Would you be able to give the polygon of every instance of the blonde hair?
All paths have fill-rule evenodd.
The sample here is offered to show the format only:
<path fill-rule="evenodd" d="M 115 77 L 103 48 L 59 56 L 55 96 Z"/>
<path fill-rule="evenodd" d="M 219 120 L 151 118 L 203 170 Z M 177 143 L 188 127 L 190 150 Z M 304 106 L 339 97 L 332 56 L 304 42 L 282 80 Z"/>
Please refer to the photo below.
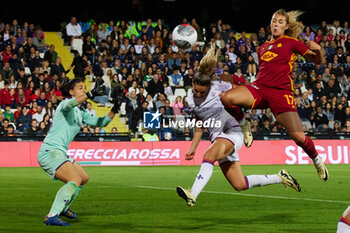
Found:
<path fill-rule="evenodd" d="M 212 43 L 210 47 L 205 56 L 201 59 L 198 70 L 193 79 L 193 82 L 198 84 L 201 85 L 210 85 L 211 80 L 211 76 L 215 69 L 217 65 L 218 53 L 217 51 L 216 53 L 215 47 L 216 47 L 214 43 Z"/>
<path fill-rule="evenodd" d="M 278 14 L 284 16 L 286 20 L 286 23 L 289 24 L 289 28 L 285 31 L 285 35 L 295 38 L 297 38 L 303 30 L 304 26 L 300 21 L 298 21 L 299 16 L 303 14 L 304 12 L 298 10 L 286 12 L 284 9 L 279 9 L 273 14 Z"/>

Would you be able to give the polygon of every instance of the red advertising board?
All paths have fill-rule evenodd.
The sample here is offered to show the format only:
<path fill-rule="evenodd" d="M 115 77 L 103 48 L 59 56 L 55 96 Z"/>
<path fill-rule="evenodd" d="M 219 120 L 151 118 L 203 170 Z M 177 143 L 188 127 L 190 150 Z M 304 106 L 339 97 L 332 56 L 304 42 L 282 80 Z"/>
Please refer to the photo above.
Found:
<path fill-rule="evenodd" d="M 195 160 L 185 161 L 184 156 L 192 142 L 182 141 L 173 141 L 171 142 L 73 142 L 71 143 L 67 154 L 83 165 L 119 166 L 164 165 L 197 165 L 201 164 L 203 155 L 210 145 L 210 141 L 201 141 L 196 152 Z M 243 146 L 238 153 L 242 164 L 248 165 L 271 164 L 311 164 L 311 161 L 301 148 L 297 146 L 292 140 L 276 140 L 274 141 L 254 141 L 252 147 L 248 149 Z M 0 142 L 0 167 L 28 167 L 39 166 L 36 157 L 42 142 Z M 317 151 L 325 163 L 336 164 L 349 164 L 349 156 L 350 140 L 314 140 Z"/>

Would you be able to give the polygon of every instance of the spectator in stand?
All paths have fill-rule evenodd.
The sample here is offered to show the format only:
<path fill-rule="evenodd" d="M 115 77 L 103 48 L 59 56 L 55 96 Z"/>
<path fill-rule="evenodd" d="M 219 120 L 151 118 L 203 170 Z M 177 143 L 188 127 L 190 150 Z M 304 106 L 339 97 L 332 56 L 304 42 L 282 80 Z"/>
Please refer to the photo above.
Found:
<path fill-rule="evenodd" d="M 174 110 L 171 106 L 170 100 L 166 99 L 164 102 L 165 112 L 166 117 L 169 119 L 175 120 L 175 117 Z"/>
<path fill-rule="evenodd" d="M 5 63 L 9 62 L 10 59 L 13 55 L 12 49 L 11 45 L 7 44 L 9 45 L 6 45 L 5 50 L 4 49 L 1 53 L 3 63 Z"/>
<path fill-rule="evenodd" d="M 257 35 L 259 43 L 260 44 L 266 43 L 265 42 L 267 38 L 267 33 L 264 27 L 260 27 Z"/>
<path fill-rule="evenodd" d="M 37 49 L 40 53 L 44 53 L 48 50 L 48 46 L 45 42 L 44 38 L 43 37 L 43 31 L 41 29 L 37 29 L 35 32 L 35 37 L 33 39 L 33 45 L 35 45 Z"/>
<path fill-rule="evenodd" d="M 56 62 L 58 55 L 56 51 L 55 50 L 55 46 L 56 45 L 52 44 L 49 46 L 49 50 L 46 51 L 44 55 L 44 58 L 43 59 L 49 62 L 50 66 L 56 63 Z"/>
<path fill-rule="evenodd" d="M 10 63 L 8 62 L 4 62 L 3 66 L 0 70 L 0 74 L 2 75 L 3 80 L 8 81 L 11 75 L 14 75 L 14 72 L 10 66 Z"/>
<path fill-rule="evenodd" d="M 31 104 L 30 108 L 28 108 L 29 110 L 28 111 L 31 116 L 33 116 L 35 112 L 36 114 L 38 105 L 36 101 L 33 101 Z"/>
<path fill-rule="evenodd" d="M 343 118 L 341 122 L 342 127 L 346 125 L 346 121 L 350 121 L 350 106 L 346 107 L 345 106 L 345 110 L 344 113 L 345 111 Z"/>
<path fill-rule="evenodd" d="M 223 81 L 228 82 L 232 84 L 234 83 L 233 74 L 229 73 L 229 68 L 227 64 L 224 64 L 223 67 L 223 72 L 219 77 L 220 80 Z"/>
<path fill-rule="evenodd" d="M 337 18 L 335 21 L 334 19 L 332 26 L 330 26 L 329 30 L 333 30 L 333 32 L 335 35 L 340 34 L 340 31 L 344 29 L 340 26 L 340 22 Z"/>
<path fill-rule="evenodd" d="M 147 38 L 153 38 L 155 35 L 155 30 L 153 26 L 152 25 L 152 19 L 147 19 L 146 21 L 146 25 L 143 25 L 141 29 L 142 30 L 142 34 L 147 36 Z"/>
<path fill-rule="evenodd" d="M 184 86 L 183 82 L 183 78 L 181 74 L 179 72 L 179 67 L 175 65 L 174 64 L 172 71 L 172 73 L 170 75 L 169 82 L 169 86 L 171 86 L 173 90 L 173 91 L 177 88 L 183 88 Z"/>
<path fill-rule="evenodd" d="M 160 93 L 164 93 L 164 89 L 163 82 L 158 79 L 158 74 L 154 74 L 154 75 L 153 79 L 148 82 L 148 85 L 146 89 L 148 91 L 146 92 L 152 95 L 153 98 L 156 94 Z"/>
<path fill-rule="evenodd" d="M 315 85 L 314 89 L 313 90 L 313 99 L 318 101 L 321 97 L 322 96 L 326 94 L 324 90 L 324 88 L 322 88 L 321 82 L 317 82 Z"/>
<path fill-rule="evenodd" d="M 106 40 L 108 35 L 110 35 L 110 30 L 109 32 L 106 28 L 106 24 L 107 23 L 104 22 L 100 23 L 99 27 L 101 27 L 97 30 L 98 42 L 99 43 L 103 42 L 102 41 L 102 40 Z"/>
<path fill-rule="evenodd" d="M 342 132 L 345 133 L 349 134 L 350 132 L 350 120 L 347 120 L 345 123 L 343 129 L 342 127 Z"/>
<path fill-rule="evenodd" d="M 80 24 L 77 23 L 77 21 L 76 17 L 72 16 L 70 21 L 66 26 L 67 42 L 69 42 L 71 47 L 72 47 L 72 43 L 74 39 L 79 39 L 82 35 L 82 29 L 80 25 Z"/>
<path fill-rule="evenodd" d="M 9 83 L 6 81 L 5 80 L 4 87 L 4 88 L 0 90 L 0 104 L 3 108 L 5 105 L 12 104 L 9 101 L 11 96 L 10 95 Z"/>
<path fill-rule="evenodd" d="M 86 111 L 92 115 L 95 116 L 96 114 L 96 112 L 92 106 L 92 103 L 91 102 L 87 102 L 86 107 Z"/>
<path fill-rule="evenodd" d="M 7 119 L 3 119 L 2 121 L 2 125 L 0 134 L 6 136 L 8 132 L 8 129 L 10 125 L 10 121 Z"/>
<path fill-rule="evenodd" d="M 11 137 L 15 136 L 14 130 L 14 126 L 11 124 L 10 124 L 7 129 L 7 135 L 5 136 Z"/>
<path fill-rule="evenodd" d="M 237 40 L 237 46 L 240 47 L 241 45 L 245 45 L 246 43 L 247 38 L 246 36 L 246 32 L 244 29 L 241 33 L 241 37 Z"/>
<path fill-rule="evenodd" d="M 171 105 L 172 110 L 173 108 L 174 115 L 181 115 L 181 111 L 183 107 L 182 98 L 181 96 L 177 96 L 175 100 Z"/>
<path fill-rule="evenodd" d="M 37 101 L 38 105 L 43 107 L 47 104 L 48 100 L 46 99 L 46 95 L 45 91 L 42 91 L 40 92 L 40 96 L 37 100 L 36 98 L 36 103 Z"/>
<path fill-rule="evenodd" d="M 55 109 L 52 102 L 50 100 L 43 109 L 44 114 L 44 118 L 45 120 L 45 116 L 47 115 L 50 117 L 48 118 L 53 118 L 55 111 Z"/>
<path fill-rule="evenodd" d="M 321 131 L 328 127 L 328 123 L 329 121 L 326 115 L 324 113 L 323 115 L 323 110 L 321 106 L 318 106 L 316 111 L 317 111 L 314 117 L 314 121 L 315 125 L 317 131 Z"/>
<path fill-rule="evenodd" d="M 43 107 L 39 105 L 37 107 L 37 112 L 32 115 L 32 119 L 36 119 L 38 121 L 36 122 L 40 122 L 43 121 L 44 117 L 44 113 L 45 114 L 43 110 L 44 107 Z"/>
<path fill-rule="evenodd" d="M 337 95 L 341 93 L 341 89 L 339 84 L 336 80 L 336 78 L 334 74 L 332 74 L 329 80 L 325 85 L 324 90 L 325 94 L 327 94 L 327 98 L 330 99 L 334 96 L 339 96 Z"/>
<path fill-rule="evenodd" d="M 27 131 L 27 130 L 30 126 L 31 120 L 32 120 L 32 116 L 28 113 L 28 109 L 25 105 L 24 107 L 23 105 L 22 112 L 19 116 L 16 121 L 16 125 L 19 132 L 23 133 Z"/>
<path fill-rule="evenodd" d="M 218 61 L 220 62 L 217 62 L 217 65 L 215 69 L 214 68 L 214 73 L 216 77 L 218 77 L 222 74 L 223 74 L 224 71 L 223 68 L 224 63 L 222 61 Z"/>
<path fill-rule="evenodd" d="M 164 107 L 165 106 L 165 102 L 166 98 L 164 94 L 163 93 L 159 93 L 157 97 L 157 101 L 155 102 L 156 106 L 155 106 L 158 111 L 160 107 Z"/>
<path fill-rule="evenodd" d="M 5 111 L 3 113 L 4 118 L 9 120 L 11 122 L 15 121 L 14 120 L 14 114 L 11 110 L 11 106 L 10 105 L 6 105 L 5 107 Z"/>
<path fill-rule="evenodd" d="M 303 32 L 301 34 L 304 40 L 308 41 L 309 40 L 310 40 L 314 41 L 315 37 L 315 34 L 309 25 L 306 25 L 304 28 Z"/>
<path fill-rule="evenodd" d="M 156 111 L 156 104 L 152 97 L 152 95 L 148 94 L 147 95 L 145 101 L 149 102 L 148 103 L 147 110 L 150 111 Z"/>
<path fill-rule="evenodd" d="M 22 106 L 20 104 L 18 105 L 17 106 L 17 110 L 13 113 L 14 115 L 14 120 L 15 122 L 21 113 L 22 111 Z"/>
<path fill-rule="evenodd" d="M 144 102 L 146 97 L 145 98 L 145 94 L 148 94 L 146 93 L 145 93 L 145 89 L 143 87 L 139 87 L 138 90 L 139 90 L 137 96 L 138 105 L 140 105 Z"/>
<path fill-rule="evenodd" d="M 16 97 L 16 93 L 15 88 L 11 88 L 9 91 L 9 99 L 5 100 L 4 104 L 7 105 L 5 104 L 9 104 L 13 110 L 14 109 L 17 107 Z"/>
<path fill-rule="evenodd" d="M 4 82 L 3 77 L 1 73 L 0 74 L 0 90 L 4 88 L 5 86 L 5 80 Z"/>
<path fill-rule="evenodd" d="M 333 29 L 329 29 L 327 34 L 326 37 L 326 41 L 333 41 L 335 39 L 335 35 Z"/>
<path fill-rule="evenodd" d="M 145 112 L 147 111 L 148 102 L 146 101 L 144 101 L 141 105 L 136 108 L 132 115 L 132 121 L 131 129 L 134 134 L 137 130 L 140 122 L 141 123 L 142 122 L 144 113 Z M 141 130 L 140 128 L 139 130 Z"/>
<path fill-rule="evenodd" d="M 21 88 L 19 88 L 18 91 L 16 98 L 16 101 L 18 105 L 20 105 L 24 106 L 29 105 L 30 101 L 29 96 L 25 94 L 24 90 Z"/>
<path fill-rule="evenodd" d="M 233 76 L 233 80 L 235 85 L 245 85 L 245 78 L 243 73 L 242 72 L 240 67 L 239 66 L 236 70 L 235 74 Z"/>
<path fill-rule="evenodd" d="M 36 119 L 32 119 L 31 122 L 30 126 L 27 131 L 26 134 L 31 135 L 36 135 L 39 129 L 38 128 L 38 121 Z"/>
<path fill-rule="evenodd" d="M 336 121 L 335 120 L 333 127 L 333 132 L 334 134 L 338 134 L 342 132 L 341 131 L 340 122 Z"/>
<path fill-rule="evenodd" d="M 248 60 L 246 73 L 248 74 L 249 79 L 251 83 L 254 81 L 255 81 L 255 79 L 257 72 L 257 64 L 256 64 L 254 59 L 252 55 L 248 55 Z"/>
<path fill-rule="evenodd" d="M 321 41 L 323 36 L 322 34 L 322 30 L 319 28 L 318 30 L 317 28 L 316 35 L 314 37 L 314 41 L 319 44 L 320 44 Z"/>
<path fill-rule="evenodd" d="M 76 78 L 82 78 L 83 80 L 85 79 L 85 75 L 93 73 L 92 72 L 92 67 L 89 65 L 88 60 L 86 55 L 84 55 L 80 56 L 79 52 L 75 51 L 74 52 L 74 56 L 73 61 L 69 68 L 67 69 L 66 73 L 70 73 L 69 72 L 74 66 L 73 72 Z"/>
<path fill-rule="evenodd" d="M 135 111 L 138 107 L 137 98 L 136 92 L 135 91 L 131 91 L 129 95 L 126 104 L 126 115 L 128 119 L 129 129 L 132 129 L 133 121 L 133 115 Z"/>
<path fill-rule="evenodd" d="M 37 132 L 37 136 L 46 136 L 48 131 L 49 131 L 49 127 L 46 125 L 44 121 L 42 121 L 41 123 L 40 121 Z"/>
<path fill-rule="evenodd" d="M 170 84 L 166 81 L 164 82 L 163 83 L 164 89 L 164 93 L 166 96 L 168 98 L 173 95 L 173 91 L 171 86 L 168 85 Z"/>
<path fill-rule="evenodd" d="M 171 52 L 171 56 L 167 61 L 169 72 L 172 72 L 174 68 L 174 66 L 176 67 L 180 67 L 181 65 L 181 61 L 178 57 L 178 53 L 174 52 Z"/>
<path fill-rule="evenodd" d="M 298 114 L 301 120 L 304 121 L 309 121 L 308 118 L 308 111 L 306 107 L 302 104 L 301 99 L 300 97 L 296 97 L 295 100 L 296 105 Z"/>
<path fill-rule="evenodd" d="M 332 122 L 334 121 L 334 112 L 332 108 L 332 106 L 330 102 L 327 102 L 324 109 L 323 110 L 323 114 L 326 115 L 329 121 Z"/>

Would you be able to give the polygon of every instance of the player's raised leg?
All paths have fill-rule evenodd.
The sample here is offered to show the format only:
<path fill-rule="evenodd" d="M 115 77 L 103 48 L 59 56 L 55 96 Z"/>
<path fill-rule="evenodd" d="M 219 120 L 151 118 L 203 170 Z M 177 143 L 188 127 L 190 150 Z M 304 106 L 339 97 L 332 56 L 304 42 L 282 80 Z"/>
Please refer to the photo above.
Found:
<path fill-rule="evenodd" d="M 313 142 L 309 137 L 305 135 L 304 130 L 303 132 L 301 121 L 297 112 L 285 112 L 277 115 L 277 121 L 284 126 L 287 130 L 290 136 L 295 142 L 299 146 L 303 149 L 312 160 L 319 176 L 321 180 L 326 181 L 329 177 L 328 171 L 320 157 L 317 152 Z"/>

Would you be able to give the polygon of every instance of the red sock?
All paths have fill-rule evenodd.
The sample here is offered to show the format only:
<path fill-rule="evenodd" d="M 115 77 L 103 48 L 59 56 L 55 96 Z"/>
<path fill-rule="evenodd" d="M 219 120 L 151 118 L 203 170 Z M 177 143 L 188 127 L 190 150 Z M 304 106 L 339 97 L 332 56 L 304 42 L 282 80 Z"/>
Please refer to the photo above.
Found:
<path fill-rule="evenodd" d="M 305 141 L 302 143 L 296 144 L 299 146 L 304 150 L 311 159 L 316 158 L 318 154 L 316 150 L 313 142 L 309 137 L 305 135 Z"/>

